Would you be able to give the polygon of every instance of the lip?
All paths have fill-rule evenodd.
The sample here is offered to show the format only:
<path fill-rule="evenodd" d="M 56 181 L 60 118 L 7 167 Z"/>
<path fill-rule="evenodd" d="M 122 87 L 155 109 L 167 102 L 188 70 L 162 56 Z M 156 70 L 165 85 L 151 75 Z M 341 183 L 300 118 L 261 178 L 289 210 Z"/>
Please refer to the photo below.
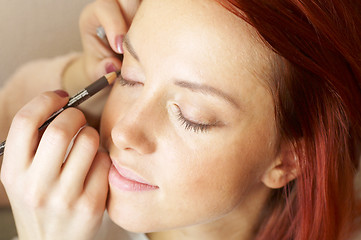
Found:
<path fill-rule="evenodd" d="M 128 191 L 144 191 L 155 190 L 159 188 L 158 186 L 153 185 L 133 171 L 133 170 L 120 166 L 115 162 L 112 159 L 112 164 L 111 168 L 109 172 L 109 181 L 112 185 L 121 190 Z"/>

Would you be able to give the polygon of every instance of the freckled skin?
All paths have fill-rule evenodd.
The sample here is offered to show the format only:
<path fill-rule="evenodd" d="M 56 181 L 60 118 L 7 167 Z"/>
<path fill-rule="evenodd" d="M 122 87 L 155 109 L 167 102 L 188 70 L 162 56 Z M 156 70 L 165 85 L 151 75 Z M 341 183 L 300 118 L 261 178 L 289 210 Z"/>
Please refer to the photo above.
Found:
<path fill-rule="evenodd" d="M 232 231 L 239 228 L 248 230 L 252 228 L 270 191 L 261 181 L 263 174 L 276 158 L 277 139 L 272 98 L 264 83 L 271 70 L 269 60 L 272 53 L 263 46 L 252 28 L 214 1 L 159 0 L 144 0 L 127 35 L 129 42 L 139 58 L 139 62 L 129 51 L 129 47 L 124 47 L 125 52 L 122 73 L 123 79 L 136 84 L 126 85 L 117 82 L 113 88 L 102 117 L 101 130 L 102 143 L 108 150 L 113 161 L 134 171 L 151 183 L 160 187 L 154 191 L 128 192 L 120 190 L 110 183 L 110 193 L 108 203 L 109 214 L 114 222 L 128 230 L 142 232 L 176 230 L 207 231 L 222 226 L 217 231 Z M 227 94 L 239 104 L 239 109 L 218 96 L 190 90 L 174 84 L 175 78 L 198 84 L 206 84 Z M 179 109 L 184 118 L 196 124 L 217 124 L 204 131 L 196 131 L 180 120 Z"/>

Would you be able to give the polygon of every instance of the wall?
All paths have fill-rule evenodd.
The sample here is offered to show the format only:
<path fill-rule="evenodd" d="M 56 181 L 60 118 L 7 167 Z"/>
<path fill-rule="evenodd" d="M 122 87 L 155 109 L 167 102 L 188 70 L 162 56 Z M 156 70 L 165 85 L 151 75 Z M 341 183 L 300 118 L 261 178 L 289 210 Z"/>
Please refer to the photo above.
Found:
<path fill-rule="evenodd" d="M 24 63 L 33 59 L 57 56 L 72 51 L 77 51 L 81 50 L 80 38 L 78 26 L 78 21 L 81 11 L 87 3 L 91 2 L 91 0 L 63 0 L 59 1 L 53 0 L 0 0 L 1 4 L 0 13 L 0 87 L 4 83 L 9 76 L 14 72 L 16 68 Z"/>

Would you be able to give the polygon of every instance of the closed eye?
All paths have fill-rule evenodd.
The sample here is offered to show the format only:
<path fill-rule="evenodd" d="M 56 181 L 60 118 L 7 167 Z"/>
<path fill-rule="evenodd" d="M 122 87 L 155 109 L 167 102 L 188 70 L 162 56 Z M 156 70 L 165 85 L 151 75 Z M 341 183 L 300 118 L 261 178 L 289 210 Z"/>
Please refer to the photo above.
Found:
<path fill-rule="evenodd" d="M 123 76 L 120 75 L 118 79 L 119 79 L 119 82 L 121 86 L 128 86 L 132 87 L 136 85 L 140 85 L 139 84 L 143 85 L 143 83 L 131 80 L 124 79 Z"/>
<path fill-rule="evenodd" d="M 198 123 L 190 120 L 184 117 L 180 108 L 178 106 L 177 109 L 177 117 L 183 127 L 187 130 L 191 130 L 195 132 L 195 133 L 202 132 L 206 132 L 211 128 L 217 126 L 217 124 Z"/>

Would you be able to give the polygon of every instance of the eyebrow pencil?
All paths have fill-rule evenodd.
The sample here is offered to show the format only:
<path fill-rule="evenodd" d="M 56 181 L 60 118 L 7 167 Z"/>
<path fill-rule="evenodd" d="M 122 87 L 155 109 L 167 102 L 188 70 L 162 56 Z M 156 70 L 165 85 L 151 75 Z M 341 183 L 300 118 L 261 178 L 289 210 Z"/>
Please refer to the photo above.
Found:
<path fill-rule="evenodd" d="M 106 87 L 114 83 L 115 79 L 120 76 L 120 71 L 116 71 L 118 72 L 112 72 L 105 75 L 100 78 L 85 88 L 69 99 L 68 103 L 63 107 L 57 111 L 52 114 L 39 128 L 39 131 L 45 128 L 62 112 L 66 109 L 70 107 L 75 107 L 77 106 Z M 4 152 L 5 146 L 6 141 L 3 141 L 0 145 L 0 156 L 2 156 Z"/>

